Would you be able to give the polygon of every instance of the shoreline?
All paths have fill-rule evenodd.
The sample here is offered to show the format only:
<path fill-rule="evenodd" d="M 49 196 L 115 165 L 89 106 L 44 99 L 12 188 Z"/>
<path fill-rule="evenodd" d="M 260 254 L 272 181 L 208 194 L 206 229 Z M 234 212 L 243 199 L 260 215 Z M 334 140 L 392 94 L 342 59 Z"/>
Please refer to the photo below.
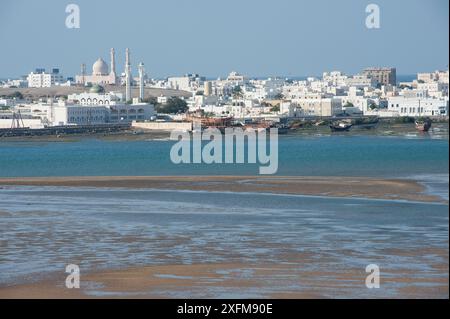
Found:
<path fill-rule="evenodd" d="M 340 297 L 379 298 L 448 298 L 448 263 L 444 265 L 435 265 L 436 268 L 421 278 L 410 269 L 383 269 L 383 281 L 380 289 L 366 289 L 364 283 L 367 275 L 363 267 L 344 269 L 339 267 L 326 269 L 312 270 L 308 269 L 315 256 L 298 254 L 289 262 L 256 264 L 234 263 L 185 264 L 151 265 L 111 269 L 96 270 L 85 272 L 81 271 L 79 289 L 69 289 L 65 287 L 66 274 L 62 272 L 54 275 L 50 278 L 27 284 L 16 284 L 0 287 L 0 299 L 13 299 L 17 298 L 34 299 L 62 299 L 147 298 L 156 299 L 179 298 L 184 299 L 207 298 L 223 298 L 228 299 L 230 294 L 245 299 L 251 298 L 260 299 L 273 298 L 292 299 L 323 299 Z M 448 258 L 448 253 L 444 251 L 435 251 L 440 255 Z M 338 297 L 334 294 L 339 291 Z"/>
<path fill-rule="evenodd" d="M 448 202 L 439 196 L 427 193 L 427 187 L 418 181 L 406 179 L 392 179 L 365 177 L 331 177 L 317 176 L 313 177 L 301 176 L 76 176 L 71 177 L 36 177 L 0 178 L 0 186 L 53 186 L 76 187 L 123 188 L 169 190 L 204 191 L 248 193 L 261 193 L 350 198 L 360 198 L 390 200 L 402 200 L 428 203 L 436 202 L 449 204 Z"/>
<path fill-rule="evenodd" d="M 360 257 L 359 253 L 343 247 L 332 253 L 311 250 L 299 251 L 286 250 L 281 259 L 261 260 L 261 263 L 250 262 L 233 254 L 223 262 L 204 263 L 200 261 L 190 264 L 168 260 L 161 264 L 139 263 L 132 265 L 97 267 L 81 270 L 81 289 L 67 289 L 64 285 L 67 274 L 63 270 L 50 272 L 34 279 L 32 274 L 9 284 L 0 284 L 0 299 L 24 298 L 28 299 L 145 298 L 161 299 L 170 298 L 238 298 L 242 299 L 295 298 L 448 298 L 448 237 L 445 245 L 433 245 L 415 250 L 405 247 L 384 248 L 383 252 L 368 259 L 367 263 L 384 264 L 384 257 L 415 258 L 429 266 L 418 272 L 410 266 L 391 264 L 382 268 L 382 289 L 367 289 L 364 284 L 366 276 L 365 266 L 358 263 L 343 265 L 338 262 L 344 257 L 350 259 Z M 9 186 L 90 187 L 145 190 L 150 189 L 169 191 L 218 192 L 316 196 L 358 199 L 405 201 L 428 204 L 449 202 L 439 197 L 425 193 L 427 187 L 414 180 L 360 177 L 250 176 L 87 176 L 83 177 L 48 177 L 0 178 L 0 192 Z M 216 249 L 213 243 L 209 249 Z M 271 249 L 277 248 L 271 244 Z"/>

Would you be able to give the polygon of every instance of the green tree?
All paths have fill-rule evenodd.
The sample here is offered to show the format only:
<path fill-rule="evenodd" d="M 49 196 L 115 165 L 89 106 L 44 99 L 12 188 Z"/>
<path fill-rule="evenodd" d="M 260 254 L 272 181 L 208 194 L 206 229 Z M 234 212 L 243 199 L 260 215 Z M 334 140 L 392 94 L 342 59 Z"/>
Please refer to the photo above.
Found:
<path fill-rule="evenodd" d="M 279 112 L 280 110 L 280 105 L 278 104 L 274 106 L 269 110 L 272 112 Z"/>
<path fill-rule="evenodd" d="M 151 104 L 156 106 L 158 104 L 157 99 L 157 98 L 153 96 L 149 96 L 151 97 L 144 98 L 143 102 L 146 103 Z"/>
<path fill-rule="evenodd" d="M 238 85 L 234 87 L 232 91 L 233 98 L 238 99 L 238 98 L 242 98 L 243 94 L 242 89 L 240 85 Z"/>
<path fill-rule="evenodd" d="M 185 113 L 188 109 L 187 102 L 177 97 L 173 97 L 168 99 L 167 103 L 164 105 L 158 105 L 156 108 L 158 113 L 174 114 L 179 113 Z"/>
<path fill-rule="evenodd" d="M 355 106 L 350 102 L 347 102 L 344 106 L 344 108 L 351 107 Z"/>
<path fill-rule="evenodd" d="M 373 110 L 378 108 L 378 107 L 373 101 L 369 106 L 370 109 Z"/>

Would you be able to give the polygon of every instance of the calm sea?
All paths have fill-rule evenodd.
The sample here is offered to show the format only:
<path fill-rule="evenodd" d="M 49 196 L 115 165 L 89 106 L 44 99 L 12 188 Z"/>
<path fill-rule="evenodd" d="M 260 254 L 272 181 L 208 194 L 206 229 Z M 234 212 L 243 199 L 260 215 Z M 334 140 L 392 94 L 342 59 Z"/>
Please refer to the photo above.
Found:
<path fill-rule="evenodd" d="M 72 142 L 0 142 L 0 177 L 53 176 L 98 176 L 179 175 L 257 175 L 259 164 L 174 164 L 170 159 L 170 150 L 174 142 L 169 140 L 113 141 L 86 138 Z M 413 134 L 402 136 L 354 135 L 292 135 L 280 136 L 279 143 L 278 175 L 329 176 L 360 176 L 405 177 L 432 174 L 448 174 L 448 154 L 449 148 L 448 137 Z"/>
<path fill-rule="evenodd" d="M 314 257 L 312 262 L 298 267 L 299 276 L 308 271 L 344 271 L 348 268 L 364 270 L 366 265 L 376 263 L 383 269 L 408 271 L 408 276 L 421 279 L 417 284 L 432 289 L 436 279 L 448 278 L 448 256 L 435 253 L 448 250 L 448 204 L 399 201 L 276 195 L 95 188 L 1 186 L 0 191 L 0 286 L 39 280 L 48 274 L 61 273 L 67 264 L 76 263 L 85 271 L 93 269 L 118 268 L 157 264 L 181 264 L 242 262 L 255 265 L 267 263 L 291 263 L 286 256 L 300 254 Z M 281 136 L 279 142 L 279 175 L 368 176 L 417 179 L 427 186 L 428 191 L 448 199 L 448 126 L 425 135 L 413 131 L 400 134 L 389 131 L 375 133 L 327 134 L 318 133 Z M 0 177 L 94 175 L 131 175 L 258 174 L 256 165 L 175 165 L 170 161 L 169 152 L 174 142 L 166 140 L 112 141 L 85 138 L 72 142 L 0 142 Z M 292 277 L 261 278 L 266 283 L 264 290 L 260 287 L 207 289 L 197 295 L 190 291 L 174 297 L 263 297 L 271 293 L 302 290 L 308 287 L 292 286 Z M 378 290 L 368 290 L 362 282 L 347 282 L 337 290 L 317 278 L 310 285 L 320 287 L 327 297 L 399 297 L 401 289 L 413 289 L 416 283 L 387 283 Z M 103 292 L 94 288 L 88 292 L 101 297 Z M 448 292 L 441 297 L 448 299 Z"/>
<path fill-rule="evenodd" d="M 322 294 L 328 297 L 399 297 L 399 290 L 414 287 L 414 282 L 383 283 L 379 290 L 365 288 L 364 281 L 339 281 L 339 290 L 331 281 L 329 288 L 323 278 L 310 277 L 310 272 L 340 273 L 353 268 L 364 274 L 365 266 L 375 263 L 382 269 L 382 274 L 400 272 L 411 278 L 419 278 L 417 285 L 433 289 L 436 280 L 448 278 L 448 259 L 444 252 L 448 250 L 448 205 L 386 200 L 373 200 L 243 193 L 229 193 L 91 188 L 49 187 L 17 187 L 5 186 L 0 191 L 0 215 L 0 286 L 28 282 L 34 282 L 51 275 L 64 273 L 65 265 L 74 263 L 80 266 L 83 271 L 155 265 L 226 263 L 257 265 L 270 264 L 291 265 L 293 272 L 260 278 L 252 270 L 238 271 L 228 275 L 238 281 L 241 275 L 263 281 L 262 286 L 234 288 L 224 286 L 214 290 L 206 285 L 200 291 L 194 292 L 188 286 L 182 294 L 163 293 L 172 297 L 187 298 L 199 297 L 250 298 L 264 297 L 271 293 L 319 288 Z M 292 285 L 296 276 L 310 278 L 308 286 Z M 93 287 L 86 290 L 92 295 L 101 297 L 104 292 L 99 288 Z M 290 256 L 312 256 L 309 261 Z"/>

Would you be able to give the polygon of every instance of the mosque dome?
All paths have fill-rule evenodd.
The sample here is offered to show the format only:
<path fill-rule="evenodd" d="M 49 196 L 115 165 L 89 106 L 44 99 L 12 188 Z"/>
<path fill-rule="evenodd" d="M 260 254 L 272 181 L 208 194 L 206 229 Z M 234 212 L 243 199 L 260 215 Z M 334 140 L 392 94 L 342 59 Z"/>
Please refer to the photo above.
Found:
<path fill-rule="evenodd" d="M 104 92 L 104 88 L 101 86 L 97 84 L 95 85 L 94 85 L 90 88 L 89 92 L 92 93 L 102 93 Z"/>
<path fill-rule="evenodd" d="M 100 58 L 94 63 L 93 68 L 93 75 L 108 75 L 108 66 L 104 60 Z"/>

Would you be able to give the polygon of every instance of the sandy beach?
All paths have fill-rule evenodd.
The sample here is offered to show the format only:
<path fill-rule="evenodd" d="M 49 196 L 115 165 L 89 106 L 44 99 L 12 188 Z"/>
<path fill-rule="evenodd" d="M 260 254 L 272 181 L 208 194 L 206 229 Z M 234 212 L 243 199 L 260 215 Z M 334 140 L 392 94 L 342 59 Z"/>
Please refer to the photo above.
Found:
<path fill-rule="evenodd" d="M 354 197 L 377 199 L 391 199 L 430 202 L 442 202 L 442 198 L 424 193 L 425 187 L 414 181 L 402 179 L 384 179 L 357 177 L 322 177 L 258 176 L 107 176 L 88 177 L 48 177 L 26 178 L 0 178 L 0 185 L 58 186 L 81 187 L 138 188 L 202 191 L 231 192 L 253 192 L 283 194 L 319 196 Z"/>
<path fill-rule="evenodd" d="M 92 222 L 76 219 L 75 215 L 58 211 L 41 211 L 33 208 L 34 204 L 30 203 L 30 211 L 0 212 L 0 217 L 15 229 L 5 242 L 10 252 L 29 249 L 30 245 L 37 245 L 39 254 L 50 249 L 58 262 L 92 260 L 94 267 L 81 272 L 81 289 L 67 289 L 64 284 L 67 274 L 62 271 L 51 271 L 36 280 L 23 279 L 0 285 L 0 298 L 218 298 L 328 298 L 343 297 L 382 298 L 448 298 L 448 236 L 445 243 L 439 240 L 426 244 L 419 240 L 413 242 L 403 237 L 406 221 L 399 217 L 400 228 L 384 208 L 373 208 L 385 213 L 389 220 L 387 224 L 380 220 L 374 229 L 373 220 L 367 230 L 346 223 L 344 219 L 332 219 L 317 213 L 289 213 L 277 212 L 280 219 L 263 217 L 263 226 L 258 222 L 245 222 L 246 214 L 242 207 L 229 227 L 219 221 L 213 223 L 217 229 L 209 229 L 209 222 L 200 216 L 191 222 L 189 216 L 171 219 L 170 223 L 161 218 L 173 218 L 154 207 L 157 218 L 148 214 L 147 233 L 140 223 L 132 224 L 141 214 L 133 215 L 124 222 L 105 224 L 101 227 Z M 324 200 L 335 197 L 339 200 L 358 198 L 393 200 L 399 205 L 428 205 L 439 202 L 439 207 L 447 204 L 442 198 L 425 193 L 425 187 L 413 180 L 352 177 L 224 176 L 109 176 L 96 177 L 0 178 L 0 188 L 7 192 L 10 186 L 64 186 L 89 192 L 89 188 L 125 192 L 125 197 L 135 190 L 211 191 L 219 197 L 229 193 L 236 193 L 251 197 L 255 194 L 279 194 L 323 196 Z M 365 286 L 366 272 L 364 266 L 365 261 L 382 265 L 381 289 L 368 290 Z M 130 256 L 146 256 L 146 250 L 150 251 L 149 263 L 129 263 L 123 266 L 109 266 L 97 258 L 106 254 L 129 261 Z M 76 257 L 67 259 L 65 250 L 70 247 L 77 251 Z M 419 224 L 409 229 L 429 236 L 429 229 L 422 231 Z M 71 246 L 81 236 L 86 247 Z M 298 224 L 289 230 L 287 217 Z M 28 233 L 25 224 L 40 232 Z M 285 233 L 276 236 L 278 223 Z M 304 244 L 296 244 L 295 239 L 305 237 Z M 125 217 L 136 211 L 126 207 Z M 403 240 L 401 244 L 391 240 L 389 236 Z M 182 210 L 191 209 L 181 200 Z M 202 256 L 216 256 L 202 262 Z M 366 251 L 364 240 L 371 242 Z M 224 222 L 234 215 L 224 215 Z M 195 258 L 190 262 L 185 262 L 183 258 Z M 316 247 L 308 238 L 318 241 Z M 414 265 L 424 268 L 417 272 Z M 195 212 L 201 211 L 201 207 L 195 206 Z M 259 234 L 264 228 L 268 235 Z M 168 207 L 167 203 L 162 202 L 161 207 Z M 349 205 L 361 205 L 360 201 Z M 131 233 L 128 227 L 137 229 Z M 263 212 L 263 208 L 252 208 Z M 178 220 L 184 224 L 176 226 Z M 114 229 L 125 226 L 124 230 Z M 277 241 L 285 236 L 286 240 Z"/>
<path fill-rule="evenodd" d="M 239 298 L 241 291 L 253 291 L 253 298 L 279 298 L 283 299 L 298 298 L 304 299 L 331 298 L 355 290 L 365 289 L 365 279 L 367 275 L 363 269 L 353 268 L 343 270 L 337 267 L 333 272 L 333 260 L 323 260 L 330 263 L 330 271 L 312 271 L 307 269 L 314 261 L 314 255 L 299 254 L 290 258 L 290 262 L 257 265 L 237 263 L 227 264 L 163 265 L 114 270 L 100 271 L 80 275 L 80 289 L 68 289 L 64 286 L 65 278 L 63 274 L 51 279 L 31 284 L 4 287 L 0 287 L 0 298 L 24 298 L 41 299 L 54 298 L 59 299 L 74 298 L 78 299 L 91 298 L 152 298 L 156 299 L 171 298 L 215 298 L 217 289 L 221 291 L 223 296 L 228 292 L 230 297 Z M 443 270 L 448 271 L 448 263 L 444 265 L 436 265 L 432 271 L 437 275 L 433 278 L 418 278 L 414 272 L 408 269 L 382 269 L 381 287 L 396 287 L 397 295 L 390 296 L 384 289 L 372 289 L 369 298 L 384 298 L 389 296 L 395 298 L 448 298 L 448 276 L 440 276 Z M 432 251 L 448 260 L 448 250 Z M 401 254 L 410 254 L 406 251 L 397 252 Z M 291 289 L 285 290 L 287 284 Z M 423 251 L 424 255 L 431 252 Z"/>

